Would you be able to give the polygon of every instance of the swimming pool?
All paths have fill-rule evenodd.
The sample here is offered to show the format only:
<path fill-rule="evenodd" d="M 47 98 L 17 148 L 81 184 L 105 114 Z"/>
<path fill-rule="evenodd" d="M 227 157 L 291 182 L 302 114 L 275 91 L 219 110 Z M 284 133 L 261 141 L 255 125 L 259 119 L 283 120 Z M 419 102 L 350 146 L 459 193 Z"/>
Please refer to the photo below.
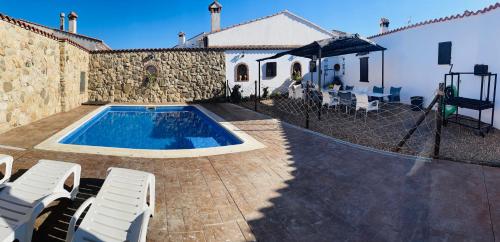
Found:
<path fill-rule="evenodd" d="M 243 131 L 200 105 L 123 105 L 108 105 L 98 108 L 36 146 L 35 149 L 65 152 L 149 158 L 175 158 L 207 156 L 241 152 L 264 148 L 265 146 Z"/>
<path fill-rule="evenodd" d="M 136 149 L 192 149 L 224 146 L 240 144 L 243 142 L 237 138 L 193 106 L 169 106 L 157 107 L 135 106 L 110 106 L 61 140 L 60 143 L 67 144 Z"/>

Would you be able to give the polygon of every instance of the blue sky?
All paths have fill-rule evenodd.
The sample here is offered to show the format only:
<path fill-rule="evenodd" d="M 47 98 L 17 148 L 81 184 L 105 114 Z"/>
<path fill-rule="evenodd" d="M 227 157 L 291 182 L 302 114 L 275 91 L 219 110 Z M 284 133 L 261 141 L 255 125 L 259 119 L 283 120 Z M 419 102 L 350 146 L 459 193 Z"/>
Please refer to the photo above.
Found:
<path fill-rule="evenodd" d="M 154 48 L 171 47 L 177 43 L 177 32 L 184 31 L 188 37 L 210 29 L 210 16 L 207 8 L 211 0 L 58 0 L 0 0 L 0 12 L 13 17 L 25 19 L 46 25 L 57 27 L 59 12 L 65 12 L 76 11 L 79 16 L 78 23 L 78 32 L 84 34 L 102 39 L 114 49 L 131 48 Z M 222 27 L 227 26 L 278 12 L 286 9 L 315 23 L 327 29 L 335 29 L 365 35 L 377 34 L 379 17 L 388 17 L 391 21 L 391 28 L 406 25 L 409 20 L 414 23 L 432 18 L 445 16 L 462 12 L 466 10 L 476 10 L 497 2 L 492 0 L 331 0 L 219 0 L 223 6 L 222 15 Z"/>

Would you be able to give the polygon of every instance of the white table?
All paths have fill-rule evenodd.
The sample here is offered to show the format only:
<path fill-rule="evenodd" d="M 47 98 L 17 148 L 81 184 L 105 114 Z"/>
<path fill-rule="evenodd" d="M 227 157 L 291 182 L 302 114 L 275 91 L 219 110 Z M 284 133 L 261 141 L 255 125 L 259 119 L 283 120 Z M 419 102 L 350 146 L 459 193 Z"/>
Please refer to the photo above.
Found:
<path fill-rule="evenodd" d="M 368 96 L 371 97 L 379 98 L 383 101 L 384 98 L 387 97 L 391 96 L 392 95 L 388 93 L 384 93 L 366 92 L 358 92 L 351 90 L 341 90 L 338 92 L 343 93 L 349 93 L 349 92 L 356 95 L 363 95 L 363 94 Z"/>

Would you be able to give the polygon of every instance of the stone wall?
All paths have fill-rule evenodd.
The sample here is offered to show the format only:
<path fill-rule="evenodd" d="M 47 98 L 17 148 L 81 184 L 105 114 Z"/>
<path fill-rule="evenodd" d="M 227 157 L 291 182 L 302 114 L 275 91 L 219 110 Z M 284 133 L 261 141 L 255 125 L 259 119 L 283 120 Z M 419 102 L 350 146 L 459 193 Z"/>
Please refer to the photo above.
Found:
<path fill-rule="evenodd" d="M 60 79 L 59 72 L 59 42 L 26 30 L 6 22 L 0 20 L 0 36 L 3 36 L 0 45 L 0 132 L 7 130 L 13 127 L 23 125 L 47 116 L 51 115 L 60 111 L 60 106 L 59 83 Z"/>
<path fill-rule="evenodd" d="M 77 107 L 88 100 L 88 83 L 89 63 L 90 57 L 89 53 L 75 46 L 65 43 L 61 45 L 61 53 L 63 53 L 61 63 L 61 111 L 68 111 Z M 84 82 L 84 87 L 81 91 L 80 87 L 82 77 Z"/>
<path fill-rule="evenodd" d="M 0 133 L 17 126 L 24 125 L 62 111 L 66 111 L 79 105 L 87 96 L 80 95 L 79 88 L 80 76 L 76 72 L 88 70 L 89 53 L 64 41 L 38 32 L 21 27 L 15 23 L 0 20 Z M 71 56 L 64 55 L 66 50 Z"/>
<path fill-rule="evenodd" d="M 166 103 L 199 101 L 212 99 L 224 95 L 225 81 L 225 57 L 223 51 L 193 50 L 183 50 L 169 49 L 170 50 L 146 51 L 112 51 L 93 53 L 90 59 L 89 90 L 89 100 L 94 101 L 126 102 L 139 103 Z"/>

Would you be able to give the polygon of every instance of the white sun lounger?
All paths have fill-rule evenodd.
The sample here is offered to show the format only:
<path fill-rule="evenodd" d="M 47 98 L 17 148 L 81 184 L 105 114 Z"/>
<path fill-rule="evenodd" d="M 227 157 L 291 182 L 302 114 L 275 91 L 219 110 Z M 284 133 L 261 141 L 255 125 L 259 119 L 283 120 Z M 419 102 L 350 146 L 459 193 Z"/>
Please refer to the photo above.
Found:
<path fill-rule="evenodd" d="M 141 242 L 145 242 L 150 215 L 152 217 L 154 213 L 155 189 L 155 178 L 153 174 L 141 171 L 119 168 L 109 168 L 108 174 L 102 187 L 96 197 L 92 197 L 87 200 L 80 206 L 71 219 L 66 239 L 67 242 L 74 241 L 101 241 L 112 242 L 116 241 Z M 84 210 L 90 206 L 90 207 L 77 230 L 75 232 L 75 225 Z M 148 191 L 149 193 L 149 202 L 148 199 Z"/>
<path fill-rule="evenodd" d="M 11 156 L 0 154 L 0 165 L 6 164 L 5 165 L 5 171 L 4 176 L 0 181 L 0 188 L 5 186 L 2 184 L 6 182 L 10 179 L 12 171 L 13 157 Z"/>
<path fill-rule="evenodd" d="M 41 160 L 12 183 L 7 183 L 0 192 L 0 241 L 5 242 L 10 242 L 16 239 L 22 242 L 27 242 L 31 241 L 35 221 L 39 214 L 52 202 L 57 199 L 64 198 L 74 199 L 78 190 L 80 179 L 81 169 L 80 165 L 71 163 L 57 161 Z M 64 189 L 64 183 L 71 175 L 73 175 L 73 187 L 71 193 Z"/>

